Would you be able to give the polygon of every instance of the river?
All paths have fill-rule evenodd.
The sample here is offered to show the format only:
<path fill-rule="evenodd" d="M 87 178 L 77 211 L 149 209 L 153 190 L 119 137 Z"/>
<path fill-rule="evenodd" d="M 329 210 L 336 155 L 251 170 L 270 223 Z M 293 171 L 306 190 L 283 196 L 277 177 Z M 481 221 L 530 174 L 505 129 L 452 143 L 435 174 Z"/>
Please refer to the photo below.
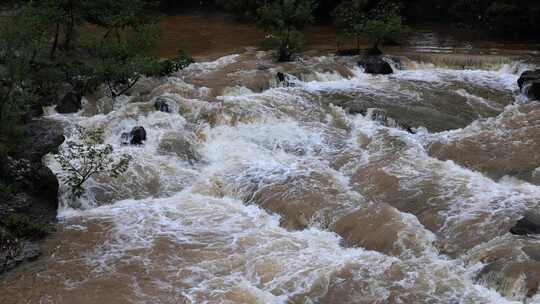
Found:
<path fill-rule="evenodd" d="M 89 182 L 85 196 L 77 201 L 70 200 L 67 187 L 61 187 L 58 231 L 43 242 L 44 256 L 1 277 L 0 303 L 328 303 L 540 303 L 540 240 L 508 234 L 509 229 L 526 211 L 540 208 L 540 104 L 523 97 L 516 84 L 520 73 L 537 65 L 538 45 L 499 41 L 466 42 L 443 32 L 417 30 L 407 45 L 388 48 L 395 74 L 384 76 L 367 75 L 356 63 L 355 57 L 337 57 L 323 51 L 334 43 L 330 29 L 312 30 L 308 36 L 308 53 L 300 62 L 274 64 L 270 53 L 255 49 L 261 37 L 252 25 L 236 23 L 226 16 L 172 16 L 165 20 L 164 40 L 156 52 L 169 57 L 182 44 L 200 60 L 168 79 L 142 79 L 130 93 L 114 101 L 101 94 L 86 97 L 83 111 L 63 116 L 49 109 L 48 118 L 63 122 L 68 140 L 78 141 L 75 126 L 105 128 L 105 141 L 113 146 L 116 154 L 131 154 L 134 162 L 122 177 L 97 176 Z M 144 126 L 149 136 L 143 146 L 122 145 L 122 134 L 137 126 Z M 171 114 L 154 110 L 154 102 L 159 98 L 168 104 Z M 62 173 L 52 155 L 43 160 L 61 177 Z M 276 72 L 287 73 L 287 86 L 277 81 Z"/>

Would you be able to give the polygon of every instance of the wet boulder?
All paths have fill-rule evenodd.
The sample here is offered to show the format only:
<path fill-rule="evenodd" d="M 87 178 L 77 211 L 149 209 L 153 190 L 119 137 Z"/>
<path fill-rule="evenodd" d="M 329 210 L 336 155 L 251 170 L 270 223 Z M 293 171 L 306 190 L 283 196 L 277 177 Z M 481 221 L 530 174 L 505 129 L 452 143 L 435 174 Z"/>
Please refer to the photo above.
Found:
<path fill-rule="evenodd" d="M 28 159 L 35 162 L 41 162 L 41 158 L 48 153 L 54 153 L 58 152 L 58 148 L 64 141 L 63 127 L 59 122 L 47 119 L 39 119 L 26 124 L 24 131 L 23 142 L 17 147 L 15 155 L 19 157 Z"/>
<path fill-rule="evenodd" d="M 130 132 L 123 133 L 121 137 L 122 139 L 122 144 L 141 145 L 142 145 L 144 141 L 146 141 L 147 137 L 147 133 L 143 126 L 138 126 L 133 128 Z"/>
<path fill-rule="evenodd" d="M 276 75 L 277 80 L 279 85 L 285 86 L 286 87 L 290 87 L 294 86 L 294 80 L 297 78 L 293 76 L 286 73 L 280 72 L 279 71 Z"/>
<path fill-rule="evenodd" d="M 81 104 L 82 97 L 76 93 L 70 92 L 63 97 L 57 106 L 56 109 L 57 112 L 63 114 L 75 113 L 82 109 L 82 102 Z"/>
<path fill-rule="evenodd" d="M 154 103 L 154 106 L 157 112 L 158 111 L 167 113 L 171 113 L 171 108 L 169 104 L 169 100 L 167 98 L 159 97 L 158 97 Z"/>
<path fill-rule="evenodd" d="M 358 65 L 364 68 L 365 73 L 372 74 L 379 74 L 383 75 L 392 74 L 393 70 L 390 64 L 381 56 L 364 56 L 358 61 Z"/>
<path fill-rule="evenodd" d="M 511 233 L 517 235 L 527 235 L 540 234 L 540 214 L 527 213 L 524 217 L 517 222 L 510 230 Z"/>
<path fill-rule="evenodd" d="M 522 74 L 518 80 L 518 84 L 521 91 L 529 97 L 533 99 L 540 100 L 540 69 L 538 70 L 532 70 L 526 71 Z"/>

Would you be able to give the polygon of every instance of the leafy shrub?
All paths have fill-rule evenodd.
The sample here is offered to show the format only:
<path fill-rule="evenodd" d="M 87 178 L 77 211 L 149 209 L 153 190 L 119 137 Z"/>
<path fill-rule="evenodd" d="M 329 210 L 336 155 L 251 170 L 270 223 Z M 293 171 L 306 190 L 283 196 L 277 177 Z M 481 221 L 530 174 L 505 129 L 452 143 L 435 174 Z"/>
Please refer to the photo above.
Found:
<path fill-rule="evenodd" d="M 128 168 L 131 160 L 131 156 L 125 154 L 120 156 L 118 160 L 112 155 L 114 149 L 111 145 L 103 143 L 103 129 L 87 130 L 79 128 L 80 142 L 70 141 L 66 142 L 67 148 L 59 154 L 56 157 L 66 175 L 67 176 L 61 178 L 66 185 L 70 186 L 71 190 L 72 198 L 78 198 L 82 196 L 84 192 L 84 183 L 96 174 L 107 174 L 114 178 L 125 172 Z"/>
<path fill-rule="evenodd" d="M 167 59 L 160 62 L 161 67 L 160 76 L 167 76 L 175 73 L 185 68 L 194 62 L 193 58 L 189 54 L 183 50 L 179 50 L 177 56 L 171 59 Z"/>

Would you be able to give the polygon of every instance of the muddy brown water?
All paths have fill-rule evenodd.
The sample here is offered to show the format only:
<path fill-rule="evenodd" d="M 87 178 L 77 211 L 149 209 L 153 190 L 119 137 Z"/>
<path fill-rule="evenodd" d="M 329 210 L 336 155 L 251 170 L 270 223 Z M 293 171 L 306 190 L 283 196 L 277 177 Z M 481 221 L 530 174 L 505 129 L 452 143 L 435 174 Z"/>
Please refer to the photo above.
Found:
<path fill-rule="evenodd" d="M 79 140 L 72 131 L 75 125 L 105 129 L 105 142 L 113 145 L 116 154 L 127 153 L 133 157 L 132 167 L 118 179 L 98 175 L 88 182 L 86 194 L 76 202 L 68 197 L 69 189 L 61 186 L 58 231 L 43 243 L 43 257 L 0 277 L 0 303 L 303 303 L 540 303 L 540 240 L 510 235 L 507 231 L 524 212 L 540 208 L 540 164 L 536 152 L 540 145 L 539 102 L 529 100 L 518 91 L 516 82 L 522 70 L 534 67 L 537 46 L 484 41 L 468 43 L 450 34 L 419 31 L 409 45 L 392 48 L 395 74 L 387 76 L 366 75 L 353 58 L 334 57 L 329 51 L 310 51 L 298 62 L 275 64 L 270 53 L 255 48 L 262 38 L 252 24 L 239 23 L 223 15 L 172 16 L 164 20 L 165 37 L 157 52 L 163 56 L 173 55 L 179 45 L 188 48 L 200 61 L 170 78 L 141 80 L 132 91 L 114 101 L 102 94 L 87 97 L 83 112 L 64 116 L 48 110 L 48 117 L 63 122 L 68 140 Z M 333 48 L 332 29 L 324 26 L 308 35 L 308 49 Z M 136 126 L 144 126 L 149 137 L 143 146 L 122 146 L 121 134 Z M 153 104 L 158 97 L 169 106 L 171 113 L 157 112 Z M 277 82 L 276 72 L 288 73 L 289 87 Z M 57 174 L 63 176 L 53 156 L 44 160 Z"/>
<path fill-rule="evenodd" d="M 174 56 L 178 49 L 184 48 L 197 57 L 208 59 L 241 52 L 248 47 L 261 47 L 264 42 L 264 33 L 254 22 L 238 21 L 233 16 L 217 13 L 201 13 L 197 14 L 172 15 L 164 17 L 161 23 L 163 31 L 161 40 L 155 53 L 165 57 Z M 519 40 L 504 40 L 467 32 L 439 25 L 421 25 L 413 26 L 409 33 L 403 40 L 401 46 L 387 46 L 383 49 L 391 53 L 409 52 L 414 53 L 464 54 L 473 55 L 477 54 L 486 55 L 526 55 L 535 56 L 540 54 L 540 41 L 535 42 Z M 353 48 L 356 44 L 344 39 L 337 40 L 336 31 L 332 24 L 318 24 L 307 28 L 306 33 L 306 50 L 327 52 L 332 52 L 339 48 Z M 369 46 L 367 39 L 361 39 L 361 47 Z"/>

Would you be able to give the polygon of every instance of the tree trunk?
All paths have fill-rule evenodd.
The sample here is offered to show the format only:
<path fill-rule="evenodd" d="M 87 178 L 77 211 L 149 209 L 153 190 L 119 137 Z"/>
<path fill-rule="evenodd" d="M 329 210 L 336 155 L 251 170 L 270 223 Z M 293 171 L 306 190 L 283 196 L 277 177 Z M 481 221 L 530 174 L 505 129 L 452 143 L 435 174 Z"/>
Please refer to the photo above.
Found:
<path fill-rule="evenodd" d="M 278 60 L 278 61 L 282 62 L 286 62 L 291 60 L 291 56 L 289 48 L 290 38 L 290 32 L 288 28 L 285 40 L 282 42 L 279 53 Z"/>
<path fill-rule="evenodd" d="M 71 47 L 71 43 L 73 38 L 75 22 L 75 18 L 73 10 L 73 8 L 70 2 L 70 6 L 68 10 L 69 18 L 66 25 L 65 39 L 64 44 L 64 50 L 69 51 Z"/>
<path fill-rule="evenodd" d="M 372 48 L 372 49 L 369 50 L 369 55 L 381 55 L 383 54 L 381 50 L 379 49 L 380 41 L 382 40 L 378 39 L 377 39 L 374 44 Z"/>
<path fill-rule="evenodd" d="M 50 56 L 51 60 L 55 58 L 55 53 L 58 46 L 58 43 L 60 31 L 60 24 L 58 23 L 56 23 L 55 35 L 53 43 L 51 50 Z"/>

